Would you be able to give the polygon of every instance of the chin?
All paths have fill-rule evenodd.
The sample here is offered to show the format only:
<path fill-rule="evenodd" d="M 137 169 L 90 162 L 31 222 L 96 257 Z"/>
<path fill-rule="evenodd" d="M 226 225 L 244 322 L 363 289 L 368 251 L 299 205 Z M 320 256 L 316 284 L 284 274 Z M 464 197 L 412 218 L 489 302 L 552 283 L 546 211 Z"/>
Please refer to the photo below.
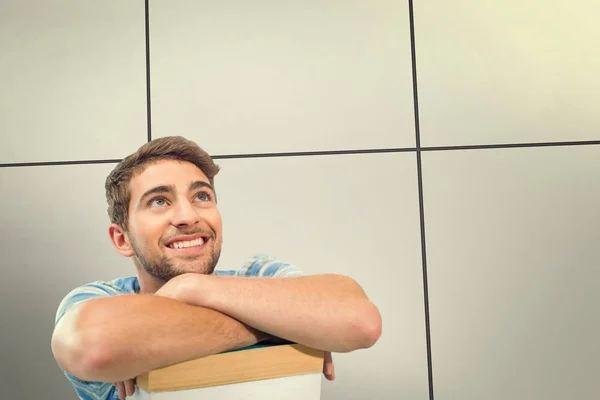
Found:
<path fill-rule="evenodd" d="M 179 271 L 178 275 L 188 273 L 207 274 L 212 271 L 209 271 L 210 268 L 204 263 L 201 265 L 190 265 L 180 264 L 178 269 L 177 267 L 178 272 Z"/>

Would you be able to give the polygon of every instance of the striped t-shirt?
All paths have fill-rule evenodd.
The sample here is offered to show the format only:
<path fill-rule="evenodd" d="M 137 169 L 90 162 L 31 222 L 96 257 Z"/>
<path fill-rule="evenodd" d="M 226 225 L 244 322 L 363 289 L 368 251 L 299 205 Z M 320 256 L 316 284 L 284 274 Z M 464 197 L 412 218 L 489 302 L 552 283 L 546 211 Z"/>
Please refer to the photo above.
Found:
<path fill-rule="evenodd" d="M 137 294 L 140 290 L 139 282 L 137 276 L 119 278 L 109 281 L 97 281 L 85 284 L 74 289 L 63 298 L 58 307 L 55 318 L 55 326 L 69 310 L 87 300 L 100 297 L 127 294 Z M 215 270 L 213 275 L 220 276 L 261 277 L 290 277 L 303 275 L 302 271 L 294 265 L 280 261 L 268 255 L 261 254 L 249 258 L 239 270 Z M 83 381 L 63 370 L 63 373 L 71 383 L 80 399 L 85 400 L 118 400 L 118 389 L 110 382 L 97 382 Z"/>

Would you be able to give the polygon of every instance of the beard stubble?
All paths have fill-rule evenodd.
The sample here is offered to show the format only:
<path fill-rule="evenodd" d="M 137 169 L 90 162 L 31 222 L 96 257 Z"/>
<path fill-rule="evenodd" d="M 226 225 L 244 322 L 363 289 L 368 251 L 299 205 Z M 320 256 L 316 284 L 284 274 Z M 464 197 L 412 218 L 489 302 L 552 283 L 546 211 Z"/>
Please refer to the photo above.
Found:
<path fill-rule="evenodd" d="M 164 283 L 179 275 L 191 272 L 209 275 L 213 273 L 220 257 L 220 249 L 216 248 L 213 241 L 213 247 L 207 259 L 201 258 L 194 261 L 189 261 L 183 265 L 179 264 L 163 255 L 150 259 L 142 250 L 134 240 L 130 238 L 131 244 L 140 266 L 150 275 L 156 279 Z M 212 237 L 210 240 L 214 240 Z"/>

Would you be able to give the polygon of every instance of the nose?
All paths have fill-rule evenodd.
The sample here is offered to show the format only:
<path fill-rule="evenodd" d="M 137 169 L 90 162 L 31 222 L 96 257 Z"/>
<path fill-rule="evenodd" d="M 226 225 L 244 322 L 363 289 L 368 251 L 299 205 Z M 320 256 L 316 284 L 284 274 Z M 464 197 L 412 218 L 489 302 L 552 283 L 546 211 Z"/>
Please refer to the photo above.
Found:
<path fill-rule="evenodd" d="M 184 200 L 185 201 L 179 201 L 175 204 L 173 208 L 172 220 L 171 224 L 177 227 L 182 228 L 193 226 L 199 222 L 200 218 L 197 212 L 194 208 L 189 202 Z"/>

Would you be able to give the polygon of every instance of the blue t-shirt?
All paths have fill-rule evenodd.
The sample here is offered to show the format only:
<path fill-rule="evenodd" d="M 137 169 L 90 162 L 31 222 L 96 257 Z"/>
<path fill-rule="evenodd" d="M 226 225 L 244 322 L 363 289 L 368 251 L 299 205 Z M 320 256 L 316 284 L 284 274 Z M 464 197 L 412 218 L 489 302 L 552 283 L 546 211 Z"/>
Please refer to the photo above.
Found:
<path fill-rule="evenodd" d="M 126 294 L 137 294 L 140 290 L 139 282 L 136 276 L 120 278 L 109 281 L 97 281 L 85 284 L 74 289 L 64 297 L 58 307 L 55 318 L 55 326 L 69 310 L 85 301 L 93 298 Z M 261 254 L 249 258 L 239 270 L 214 270 L 215 276 L 261 277 L 287 277 L 300 276 L 304 273 L 294 265 L 280 261 L 270 256 Z M 64 374 L 73 386 L 80 399 L 85 400 L 118 400 L 118 390 L 112 383 L 83 381 L 63 370 Z"/>

